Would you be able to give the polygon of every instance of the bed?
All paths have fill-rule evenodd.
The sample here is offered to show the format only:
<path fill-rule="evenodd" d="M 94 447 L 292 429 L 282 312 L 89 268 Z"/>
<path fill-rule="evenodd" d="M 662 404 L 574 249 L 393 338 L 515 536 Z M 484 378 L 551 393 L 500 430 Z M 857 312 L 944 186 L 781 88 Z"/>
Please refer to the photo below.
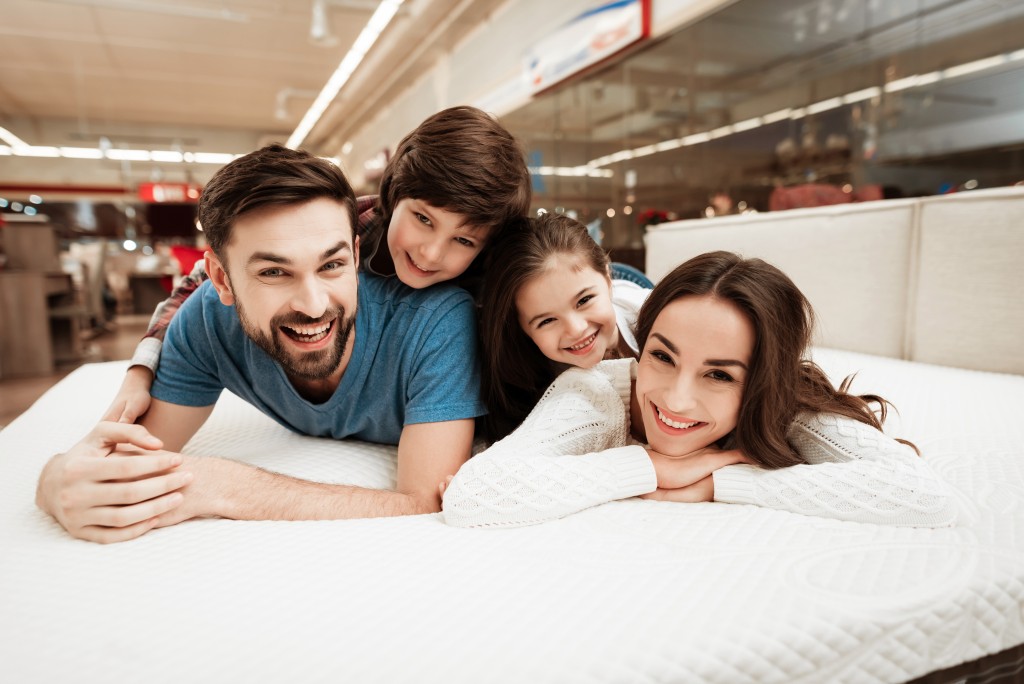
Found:
<path fill-rule="evenodd" d="M 944 530 L 902 529 L 818 519 L 741 505 L 665 503 L 631 500 L 607 504 L 547 525 L 503 531 L 447 528 L 439 515 L 335 522 L 241 522 L 207 518 L 152 532 L 133 542 L 104 546 L 73 540 L 33 505 L 35 481 L 46 459 L 84 435 L 121 379 L 124 363 L 84 365 L 58 384 L 0 435 L 0 682 L 357 681 L 478 682 L 902 682 L 1024 644 L 1024 427 L 1024 377 L 955 369 L 820 348 L 815 357 L 835 379 L 858 371 L 857 386 L 882 392 L 902 410 L 888 425 L 893 433 L 913 439 L 936 470 L 955 487 L 960 504 L 960 523 Z M 219 454 L 306 478 L 379 487 L 394 485 L 393 448 L 305 437 L 290 433 L 233 395 L 224 394 L 211 418 L 185 450 L 198 454 Z"/>
<path fill-rule="evenodd" d="M 91 427 L 120 383 L 125 363 L 88 364 L 73 372 L 0 433 L 0 682 L 364 682 L 673 682 L 750 683 L 1019 681 L 1024 670 L 1024 380 L 1018 346 L 1002 357 L 991 349 L 1015 323 L 1016 308 L 996 311 L 1005 323 L 982 341 L 978 364 L 999 365 L 1004 372 L 962 368 L 900 355 L 956 353 L 914 326 L 937 326 L 920 307 L 929 290 L 919 237 L 900 254 L 913 259 L 907 298 L 893 305 L 915 310 L 913 325 L 881 310 L 875 336 L 863 335 L 864 343 L 888 346 L 872 353 L 819 345 L 813 356 L 836 381 L 856 371 L 855 389 L 880 393 L 900 408 L 887 424 L 889 433 L 911 439 L 956 493 L 960 516 L 954 528 L 934 529 L 896 528 L 819 519 L 742 505 L 661 503 L 634 499 L 599 506 L 550 524 L 518 529 L 461 529 L 446 527 L 440 515 L 330 522 L 243 522 L 207 518 L 152 532 L 133 542 L 104 546 L 73 540 L 32 503 L 38 473 L 51 454 L 66 449 Z M 186 448 L 187 453 L 221 455 L 304 478 L 374 487 L 394 485 L 394 448 L 298 436 L 226 392 L 207 423 Z M 682 235 L 688 249 L 702 246 L 691 226 L 661 233 L 670 242 Z M 829 328 L 842 324 L 815 290 Z M 887 337 L 885 320 L 904 326 Z"/>

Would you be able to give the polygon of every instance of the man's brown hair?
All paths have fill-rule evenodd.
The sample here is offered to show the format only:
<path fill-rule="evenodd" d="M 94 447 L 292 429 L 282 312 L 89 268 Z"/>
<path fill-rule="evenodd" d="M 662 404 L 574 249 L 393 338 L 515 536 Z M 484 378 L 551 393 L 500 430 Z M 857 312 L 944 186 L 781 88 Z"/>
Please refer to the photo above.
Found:
<path fill-rule="evenodd" d="M 301 150 L 293 150 L 278 144 L 272 144 L 231 161 L 217 172 L 203 190 L 198 209 L 202 229 L 211 248 L 223 260 L 223 248 L 230 240 L 234 221 L 243 214 L 264 206 L 298 204 L 323 197 L 333 199 L 344 205 L 348 211 L 353 235 L 357 225 L 356 201 L 353 189 L 340 169 L 332 163 Z"/>

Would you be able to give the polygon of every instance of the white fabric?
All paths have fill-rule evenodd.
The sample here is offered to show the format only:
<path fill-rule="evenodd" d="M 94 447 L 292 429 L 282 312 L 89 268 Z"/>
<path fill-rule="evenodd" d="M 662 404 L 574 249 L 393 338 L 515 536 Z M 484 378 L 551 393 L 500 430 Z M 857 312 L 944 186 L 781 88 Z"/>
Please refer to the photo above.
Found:
<path fill-rule="evenodd" d="M 637 362 L 631 359 L 604 361 L 591 370 L 568 369 L 555 380 L 520 427 L 463 466 L 443 494 L 445 522 L 460 527 L 521 526 L 554 520 L 595 505 L 654 491 L 658 482 L 647 452 L 630 437 L 629 403 Z M 948 526 L 956 520 L 956 508 L 950 489 L 909 447 L 863 423 L 836 415 L 800 414 L 786 436 L 808 464 L 771 471 L 745 464 L 721 468 L 713 473 L 716 502 L 752 504 L 797 513 L 858 522 L 929 527 Z"/>
<path fill-rule="evenodd" d="M 896 357 L 903 356 L 908 315 L 908 286 L 911 282 L 912 237 L 915 230 L 915 200 L 888 200 L 872 202 L 669 222 L 650 227 L 646 234 L 646 272 L 655 283 L 685 260 L 712 250 L 728 250 L 749 258 L 759 257 L 778 267 L 791 278 L 813 305 L 816 316 L 816 343 L 853 351 Z"/>
<path fill-rule="evenodd" d="M 958 492 L 959 524 L 947 529 L 914 529 L 835 521 L 752 506 L 660 503 L 633 499 L 601 505 L 552 523 L 519 529 L 469 530 L 449 527 L 436 515 L 391 519 L 290 523 L 201 520 L 151 532 L 135 542 L 105 546 L 72 540 L 32 503 L 38 473 L 51 454 L 72 445 L 97 420 L 122 381 L 126 363 L 89 365 L 75 371 L 0 433 L 0 681 L 5 682 L 360 682 L 667 682 L 739 684 L 899 682 L 1024 643 L 1024 377 L 971 372 L 823 350 L 817 358 L 835 381 L 859 369 L 855 389 L 875 391 L 894 401 L 902 412 L 886 425 L 922 448 L 924 460 Z M 303 437 L 290 433 L 231 395 L 226 395 L 187 450 L 236 458 L 303 477 L 381 487 L 394 486 L 394 448 Z"/>
<path fill-rule="evenodd" d="M 639 348 L 635 335 L 636 320 L 640 308 L 650 294 L 650 290 L 630 281 L 620 280 L 612 280 L 611 296 L 619 334 L 635 354 L 639 354 Z"/>

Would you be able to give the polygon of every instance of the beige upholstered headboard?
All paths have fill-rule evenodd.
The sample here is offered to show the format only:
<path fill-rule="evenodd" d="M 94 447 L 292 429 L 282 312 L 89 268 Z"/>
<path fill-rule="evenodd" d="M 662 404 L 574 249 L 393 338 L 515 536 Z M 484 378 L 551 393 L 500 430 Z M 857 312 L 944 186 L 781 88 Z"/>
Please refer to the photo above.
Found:
<path fill-rule="evenodd" d="M 668 223 L 650 228 L 646 236 L 647 271 L 655 283 L 678 264 L 699 253 L 720 249 L 765 259 L 785 271 L 808 296 L 818 316 L 817 345 L 963 368 L 1024 374 L 1024 188 L 1005 188 L 922 199 L 883 201 Z"/>

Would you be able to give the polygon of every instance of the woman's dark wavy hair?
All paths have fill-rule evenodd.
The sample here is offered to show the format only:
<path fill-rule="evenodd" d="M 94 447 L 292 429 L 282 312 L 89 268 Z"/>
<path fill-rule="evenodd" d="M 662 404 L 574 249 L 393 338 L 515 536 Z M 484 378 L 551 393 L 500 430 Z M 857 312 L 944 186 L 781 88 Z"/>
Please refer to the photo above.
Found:
<path fill-rule="evenodd" d="M 585 226 L 573 219 L 560 214 L 546 214 L 536 219 L 522 219 L 518 229 L 508 231 L 504 237 L 493 245 L 480 297 L 479 333 L 482 349 L 481 393 L 489 414 L 478 422 L 483 436 L 490 442 L 500 439 L 516 428 L 537 403 L 546 389 L 564 367 L 546 358 L 521 328 L 515 299 L 523 286 L 551 267 L 552 257 L 562 254 L 577 256 L 599 273 L 609 273 L 609 258 L 590 236 Z"/>
<path fill-rule="evenodd" d="M 811 341 L 814 319 L 812 306 L 790 278 L 777 268 L 760 259 L 745 259 L 733 253 L 718 251 L 697 256 L 677 267 L 657 284 L 638 314 L 636 337 L 642 354 L 653 325 L 661 311 L 672 302 L 685 296 L 709 296 L 733 303 L 744 313 L 754 328 L 755 342 L 742 396 L 736 428 L 717 443 L 721 448 L 738 449 L 758 464 L 768 468 L 780 468 L 803 462 L 786 439 L 787 431 L 797 413 L 804 411 L 836 413 L 881 429 L 889 403 L 877 395 L 853 395 L 847 392 L 854 376 L 847 377 L 837 391 L 822 369 L 804 357 Z M 872 409 L 871 404 L 878 405 L 878 415 Z"/>
<path fill-rule="evenodd" d="M 476 107 L 458 106 L 443 110 L 427 118 L 400 142 L 384 171 L 380 185 L 377 211 L 382 224 L 372 253 L 362 253 L 377 274 L 394 274 L 394 267 L 386 244 L 386 234 L 395 208 L 402 199 L 419 199 L 435 207 L 465 216 L 468 226 L 490 229 L 484 249 L 456 282 L 473 291 L 479 290 L 486 254 L 508 229 L 517 227 L 529 211 L 532 194 L 531 179 L 520 144 L 496 119 Z"/>

